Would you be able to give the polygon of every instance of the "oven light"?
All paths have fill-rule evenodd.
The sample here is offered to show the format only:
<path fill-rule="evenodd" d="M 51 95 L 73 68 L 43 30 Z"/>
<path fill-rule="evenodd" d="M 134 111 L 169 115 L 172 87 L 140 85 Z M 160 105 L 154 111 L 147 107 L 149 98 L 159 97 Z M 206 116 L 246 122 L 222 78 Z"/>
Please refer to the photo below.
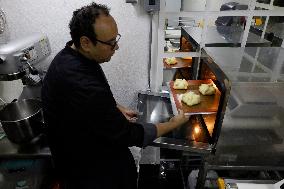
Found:
<path fill-rule="evenodd" d="M 199 127 L 195 127 L 194 130 L 195 134 L 199 134 L 200 132 L 200 128 Z"/>

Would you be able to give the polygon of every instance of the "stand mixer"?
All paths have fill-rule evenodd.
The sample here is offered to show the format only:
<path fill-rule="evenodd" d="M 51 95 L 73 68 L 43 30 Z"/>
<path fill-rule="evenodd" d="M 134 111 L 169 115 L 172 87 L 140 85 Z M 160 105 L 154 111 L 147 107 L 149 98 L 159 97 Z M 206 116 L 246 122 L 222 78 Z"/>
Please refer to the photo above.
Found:
<path fill-rule="evenodd" d="M 20 145 L 29 143 L 42 133 L 44 125 L 41 109 L 40 95 L 41 81 L 38 71 L 34 66 L 34 64 L 38 63 L 50 55 L 51 52 L 49 40 L 46 36 L 39 34 L 33 34 L 26 37 L 8 42 L 7 44 L 0 46 L 0 81 L 11 81 L 21 79 L 24 86 L 21 96 L 10 103 L 7 103 L 2 100 L 5 103 L 3 108 L 0 111 L 0 121 L 4 131 L 6 134 L 8 139 L 12 142 Z M 29 95 L 23 95 L 24 91 L 28 91 Z M 37 93 L 35 98 L 34 91 Z"/>

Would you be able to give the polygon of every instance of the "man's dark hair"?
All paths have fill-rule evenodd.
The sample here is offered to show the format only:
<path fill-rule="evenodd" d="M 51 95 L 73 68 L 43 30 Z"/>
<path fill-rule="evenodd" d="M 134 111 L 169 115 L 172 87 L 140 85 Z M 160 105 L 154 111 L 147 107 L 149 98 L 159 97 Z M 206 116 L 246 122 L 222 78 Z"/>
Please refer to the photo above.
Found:
<path fill-rule="evenodd" d="M 96 35 L 94 31 L 95 30 L 94 25 L 96 21 L 96 20 L 100 15 L 104 15 L 109 16 L 109 11 L 110 9 L 105 5 L 93 3 L 90 4 L 79 9 L 78 9 L 73 12 L 73 16 L 69 24 L 70 32 L 72 40 L 76 47 L 79 48 L 80 46 L 80 39 L 83 35 L 84 36 L 88 37 L 95 45 L 96 43 Z"/>

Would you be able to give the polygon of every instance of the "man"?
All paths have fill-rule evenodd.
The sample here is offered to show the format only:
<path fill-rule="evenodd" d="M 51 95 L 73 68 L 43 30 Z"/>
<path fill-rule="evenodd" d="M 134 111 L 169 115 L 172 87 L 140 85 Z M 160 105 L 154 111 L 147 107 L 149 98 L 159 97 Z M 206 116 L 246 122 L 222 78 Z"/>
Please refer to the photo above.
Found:
<path fill-rule="evenodd" d="M 93 3 L 75 11 L 69 25 L 71 32 L 72 41 L 68 42 L 63 50 L 57 54 L 50 66 L 44 81 L 42 91 L 42 96 L 44 117 L 48 128 L 48 138 L 56 169 L 59 179 L 62 183 L 61 187 L 70 189 L 132 189 L 137 187 L 137 175 L 134 160 L 128 148 L 131 146 L 136 146 L 140 147 L 148 145 L 156 138 L 184 124 L 188 119 L 183 113 L 172 118 L 169 122 L 157 124 L 145 124 L 143 125 L 133 122 L 133 118 L 136 116 L 135 112 L 116 104 L 111 91 L 100 64 L 104 62 L 108 62 L 118 48 L 118 41 L 120 37 L 115 20 L 109 14 L 109 10 L 106 6 Z"/>

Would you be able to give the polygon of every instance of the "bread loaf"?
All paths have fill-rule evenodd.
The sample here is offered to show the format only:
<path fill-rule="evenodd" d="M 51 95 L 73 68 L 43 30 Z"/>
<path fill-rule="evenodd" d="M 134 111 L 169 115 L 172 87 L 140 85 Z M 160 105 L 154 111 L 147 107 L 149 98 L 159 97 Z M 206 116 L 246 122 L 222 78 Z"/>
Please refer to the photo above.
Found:
<path fill-rule="evenodd" d="M 187 89 L 188 85 L 188 82 L 184 79 L 176 79 L 174 83 L 174 84 L 173 88 L 176 89 Z"/>
<path fill-rule="evenodd" d="M 200 103 L 200 95 L 196 94 L 193 92 L 189 92 L 182 95 L 182 102 L 183 102 L 189 106 L 192 106 Z"/>
<path fill-rule="evenodd" d="M 199 86 L 199 90 L 201 94 L 206 95 L 211 95 L 215 94 L 216 89 L 215 88 L 213 85 L 214 84 L 202 84 Z"/>

